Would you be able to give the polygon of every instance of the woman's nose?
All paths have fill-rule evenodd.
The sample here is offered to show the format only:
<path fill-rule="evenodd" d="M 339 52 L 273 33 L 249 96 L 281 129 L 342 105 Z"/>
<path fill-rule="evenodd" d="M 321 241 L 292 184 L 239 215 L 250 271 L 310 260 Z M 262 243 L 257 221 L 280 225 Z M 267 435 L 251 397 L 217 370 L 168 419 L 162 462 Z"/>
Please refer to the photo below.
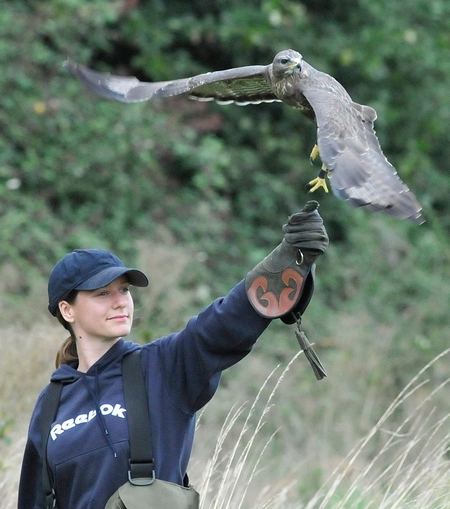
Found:
<path fill-rule="evenodd" d="M 128 303 L 128 301 L 126 297 L 126 295 L 119 291 L 115 293 L 114 298 L 114 303 L 115 307 L 126 307 Z"/>

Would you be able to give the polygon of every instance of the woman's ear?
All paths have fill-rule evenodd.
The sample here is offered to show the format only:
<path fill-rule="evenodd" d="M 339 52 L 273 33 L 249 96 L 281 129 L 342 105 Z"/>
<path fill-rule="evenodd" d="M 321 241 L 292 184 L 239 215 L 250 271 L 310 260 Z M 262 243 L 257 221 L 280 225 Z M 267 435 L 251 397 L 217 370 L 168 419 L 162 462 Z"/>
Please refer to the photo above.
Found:
<path fill-rule="evenodd" d="M 73 323 L 74 319 L 72 309 L 73 311 L 73 306 L 66 301 L 60 301 L 58 305 L 62 317 L 65 321 L 69 323 Z"/>

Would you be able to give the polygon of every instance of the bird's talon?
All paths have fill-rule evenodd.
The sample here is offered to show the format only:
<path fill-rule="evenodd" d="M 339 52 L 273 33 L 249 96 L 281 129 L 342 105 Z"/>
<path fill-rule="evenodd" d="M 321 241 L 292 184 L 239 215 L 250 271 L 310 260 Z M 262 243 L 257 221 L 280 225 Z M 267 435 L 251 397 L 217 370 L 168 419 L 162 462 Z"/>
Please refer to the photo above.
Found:
<path fill-rule="evenodd" d="M 325 178 L 317 177 L 308 183 L 310 184 L 308 185 L 312 186 L 310 190 L 309 189 L 309 193 L 315 192 L 318 188 L 323 188 L 326 193 L 329 193 Z"/>
<path fill-rule="evenodd" d="M 310 154 L 310 162 L 312 165 L 315 159 L 316 159 L 319 154 L 319 149 L 317 144 L 315 144 Z"/>

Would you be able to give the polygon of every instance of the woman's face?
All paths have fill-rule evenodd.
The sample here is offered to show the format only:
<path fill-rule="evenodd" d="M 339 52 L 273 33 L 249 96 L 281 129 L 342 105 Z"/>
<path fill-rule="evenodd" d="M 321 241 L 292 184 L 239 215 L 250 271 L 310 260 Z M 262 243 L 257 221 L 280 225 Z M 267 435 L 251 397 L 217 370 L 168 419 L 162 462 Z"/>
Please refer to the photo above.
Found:
<path fill-rule="evenodd" d="M 134 305 L 129 289 L 129 284 L 125 276 L 121 276 L 105 287 L 91 291 L 79 291 L 74 303 L 70 304 L 63 300 L 60 304 L 61 313 L 65 320 L 71 324 L 77 339 L 88 339 L 107 340 L 116 339 L 129 334 L 131 330 L 133 317 Z"/>

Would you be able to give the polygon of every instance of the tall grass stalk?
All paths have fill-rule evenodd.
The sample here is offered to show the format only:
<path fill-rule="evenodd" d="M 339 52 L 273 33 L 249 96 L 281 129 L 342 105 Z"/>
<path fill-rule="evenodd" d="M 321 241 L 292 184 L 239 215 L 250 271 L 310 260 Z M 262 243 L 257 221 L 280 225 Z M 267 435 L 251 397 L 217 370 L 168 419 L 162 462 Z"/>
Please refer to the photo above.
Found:
<path fill-rule="evenodd" d="M 450 433 L 449 429 L 450 412 L 443 412 L 434 405 L 433 398 L 450 385 L 450 376 L 428 392 L 423 390 L 431 380 L 422 378 L 433 365 L 450 353 L 448 348 L 423 367 L 402 390 L 367 434 L 356 444 L 335 469 L 319 490 L 308 500 L 303 500 L 299 494 L 302 490 L 302 469 L 309 465 L 302 466 L 284 479 L 272 478 L 267 470 L 259 468 L 274 433 L 260 445 L 258 438 L 266 420 L 269 411 L 274 405 L 273 398 L 283 378 L 298 355 L 291 360 L 278 379 L 268 397 L 262 411 L 257 409 L 266 387 L 279 367 L 274 369 L 266 379 L 245 416 L 246 404 L 233 408 L 227 416 L 217 441 L 214 452 L 205 470 L 200 489 L 202 494 L 201 509 L 371 509 L 450 509 Z M 398 419 L 399 412 L 414 395 L 418 401 L 403 419 Z M 368 461 L 368 446 L 376 436 L 381 445 Z M 230 447 L 226 440 L 235 426 L 241 426 L 237 438 Z M 247 496 L 253 482 L 257 487 L 255 497 Z M 262 483 L 256 479 L 261 472 L 267 482 Z M 251 424 L 256 411 L 260 413 L 255 424 Z"/>
<path fill-rule="evenodd" d="M 445 507 L 450 507 L 450 494 L 446 498 L 445 505 L 433 505 L 441 498 L 440 489 L 448 490 L 450 486 L 449 462 L 446 457 L 450 442 L 450 433 L 441 433 L 450 418 L 450 412 L 432 423 L 437 409 L 432 409 L 426 416 L 422 411 L 435 395 L 450 383 L 449 377 L 429 393 L 397 427 L 393 432 L 383 428 L 387 421 L 402 404 L 421 388 L 427 384 L 430 380 L 420 380 L 421 376 L 439 360 L 450 353 L 450 349 L 447 349 L 424 366 L 399 394 L 366 436 L 351 450 L 324 485 L 308 503 L 305 509 L 339 509 L 376 507 L 380 509 L 415 508 L 419 509 Z M 388 436 L 386 442 L 372 460 L 354 475 L 353 469 L 368 443 L 378 432 Z M 377 471 L 378 466 L 388 454 L 390 459 L 387 465 Z M 346 484 L 347 478 L 354 478 L 342 494 L 341 489 Z M 422 505 L 426 498 L 428 505 Z"/>
<path fill-rule="evenodd" d="M 253 480 L 258 474 L 261 461 L 275 433 L 271 434 L 261 447 L 255 442 L 265 423 L 274 396 L 281 382 L 293 363 L 302 352 L 298 352 L 285 367 L 267 398 L 256 423 L 252 425 L 251 422 L 266 387 L 278 369 L 279 365 L 268 375 L 258 392 L 246 415 L 237 439 L 229 452 L 224 452 L 224 445 L 229 434 L 233 427 L 237 425 L 246 408 L 245 404 L 233 408 L 229 413 L 221 430 L 211 459 L 208 463 L 200 488 L 202 495 L 200 509 L 241 509 L 246 501 L 245 509 L 249 508 L 247 497 L 248 490 Z M 258 501 L 250 507 L 261 509 L 273 507 L 267 500 L 260 505 Z M 251 454 L 260 447 L 255 459 Z M 249 462 L 253 460 L 253 465 Z"/>

